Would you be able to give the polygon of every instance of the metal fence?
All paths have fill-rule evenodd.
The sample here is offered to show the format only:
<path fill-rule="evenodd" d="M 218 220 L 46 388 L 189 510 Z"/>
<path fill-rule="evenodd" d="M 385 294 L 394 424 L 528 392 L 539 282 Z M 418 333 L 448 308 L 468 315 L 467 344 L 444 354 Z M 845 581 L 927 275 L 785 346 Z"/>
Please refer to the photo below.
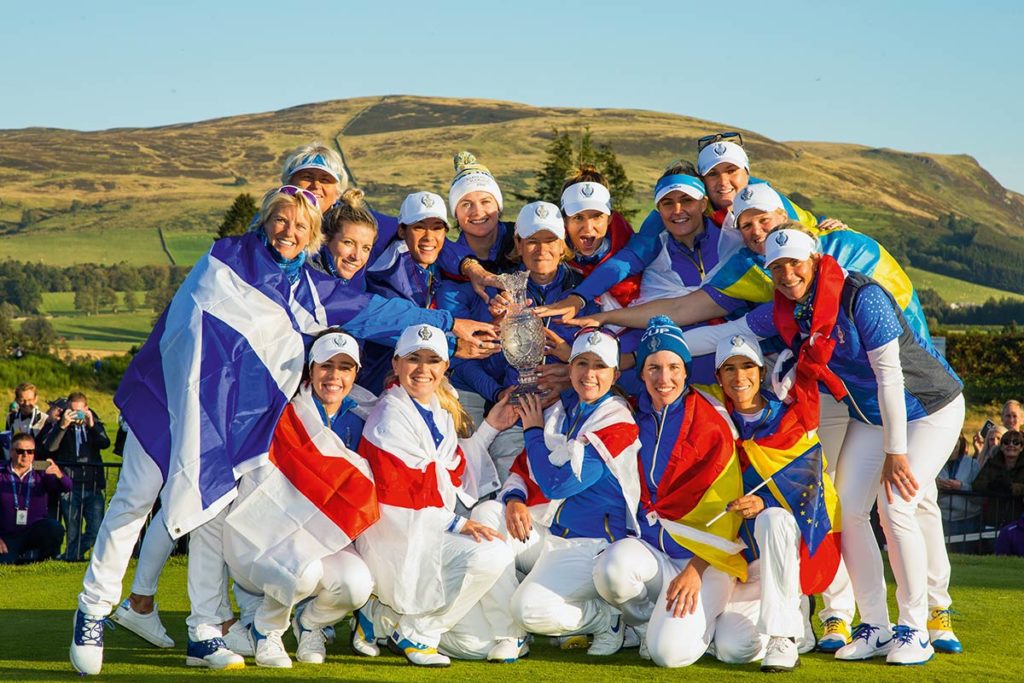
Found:
<path fill-rule="evenodd" d="M 938 502 L 943 520 L 944 535 L 947 547 L 951 552 L 978 554 L 991 554 L 1000 529 L 1010 523 L 1019 519 L 1024 509 L 1024 501 L 1023 497 L 1006 494 L 981 493 L 970 491 L 949 491 L 939 493 Z"/>

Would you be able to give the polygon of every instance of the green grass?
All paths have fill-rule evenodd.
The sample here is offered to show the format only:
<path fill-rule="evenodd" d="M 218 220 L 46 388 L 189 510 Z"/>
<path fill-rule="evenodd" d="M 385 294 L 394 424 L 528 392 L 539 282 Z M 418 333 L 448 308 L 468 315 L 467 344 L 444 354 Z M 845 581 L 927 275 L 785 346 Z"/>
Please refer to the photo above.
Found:
<path fill-rule="evenodd" d="M 215 237 L 214 233 L 165 232 L 165 238 L 168 248 L 173 256 L 177 265 L 192 265 L 202 256 L 209 251 Z"/>
<path fill-rule="evenodd" d="M 905 267 L 906 271 L 917 289 L 927 288 L 934 289 L 947 303 L 970 304 L 981 304 L 992 298 L 998 299 L 1007 298 L 1018 300 L 1024 299 L 1024 295 L 988 287 L 911 267 Z"/>
<path fill-rule="evenodd" d="M 530 657 L 513 665 L 496 665 L 479 662 L 455 662 L 449 671 L 416 670 L 391 653 L 372 660 L 352 656 L 347 646 L 347 628 L 339 628 L 339 641 L 329 648 L 327 664 L 319 666 L 296 664 L 292 670 L 255 670 L 250 659 L 246 671 L 216 673 L 184 667 L 185 617 L 188 609 L 184 558 L 173 558 L 162 576 L 158 599 L 163 620 L 179 646 L 169 650 L 154 649 L 123 629 L 107 630 L 104 672 L 105 680 L 140 681 L 177 681 L 183 679 L 293 680 L 326 679 L 384 681 L 452 680 L 529 681 L 567 680 L 608 681 L 720 681 L 726 677 L 764 682 L 757 665 L 725 665 L 706 657 L 684 671 L 663 670 L 639 659 L 634 649 L 600 660 L 587 657 L 582 651 L 562 652 L 548 646 L 545 638 L 538 638 Z M 800 669 L 784 679 L 788 681 L 836 680 L 851 681 L 1020 681 L 1021 664 L 1015 643 L 1020 606 L 1024 604 L 1023 561 L 1018 559 L 953 555 L 953 591 L 956 611 L 955 626 L 967 653 L 959 656 L 939 655 L 925 667 L 886 667 L 883 662 L 841 663 L 821 654 L 804 655 Z M 0 644 L 0 680 L 66 681 L 75 679 L 67 659 L 73 611 L 85 566 L 50 562 L 40 566 L 0 567 Z M 295 645 L 288 634 L 285 645 L 293 652 Z"/>
<path fill-rule="evenodd" d="M 143 306 L 145 291 L 137 291 L 136 299 L 142 307 L 133 313 L 125 312 L 103 312 L 93 315 L 85 315 L 74 310 L 74 292 L 44 292 L 41 313 L 48 316 L 57 334 L 64 337 L 71 350 L 84 353 L 89 351 L 124 352 L 143 343 L 152 329 L 155 315 L 152 310 Z M 123 301 L 123 294 L 118 292 L 119 301 Z"/>

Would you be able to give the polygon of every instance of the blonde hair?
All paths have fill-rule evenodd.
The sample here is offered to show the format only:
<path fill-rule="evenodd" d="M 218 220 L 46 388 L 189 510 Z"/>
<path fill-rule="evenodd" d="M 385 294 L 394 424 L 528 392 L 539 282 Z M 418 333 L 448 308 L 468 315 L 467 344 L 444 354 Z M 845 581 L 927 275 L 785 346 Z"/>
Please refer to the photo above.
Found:
<path fill-rule="evenodd" d="M 295 168 L 302 165 L 302 163 L 319 155 L 331 169 L 339 179 L 339 193 L 343 192 L 348 188 L 349 178 L 340 155 L 334 150 L 325 146 L 317 140 L 307 144 L 296 147 L 287 157 L 282 170 L 281 180 L 282 184 L 289 184 L 291 176 L 295 174 Z"/>
<path fill-rule="evenodd" d="M 308 223 L 310 231 L 310 239 L 304 250 L 309 253 L 314 253 L 320 248 L 322 241 L 321 227 L 322 223 L 322 216 L 317 206 L 309 201 L 302 192 L 294 195 L 288 195 L 280 192 L 279 188 L 268 191 L 262 199 L 260 213 L 261 221 L 256 229 L 264 230 L 265 223 L 277 208 L 283 206 L 291 206 L 297 208 L 300 214 Z"/>
<path fill-rule="evenodd" d="M 434 393 L 441 408 L 451 415 L 456 433 L 459 438 L 469 438 L 473 434 L 475 427 L 472 419 L 465 410 L 459 400 L 456 392 L 445 376 Z M 385 388 L 398 381 L 397 375 L 393 369 L 386 376 L 384 383 Z"/>
<path fill-rule="evenodd" d="M 365 193 L 360 188 L 349 188 L 342 194 L 339 201 L 323 215 L 323 242 L 330 242 L 335 236 L 341 232 L 345 223 L 370 226 L 374 233 L 374 242 L 378 231 L 378 224 L 376 218 L 364 200 Z"/>

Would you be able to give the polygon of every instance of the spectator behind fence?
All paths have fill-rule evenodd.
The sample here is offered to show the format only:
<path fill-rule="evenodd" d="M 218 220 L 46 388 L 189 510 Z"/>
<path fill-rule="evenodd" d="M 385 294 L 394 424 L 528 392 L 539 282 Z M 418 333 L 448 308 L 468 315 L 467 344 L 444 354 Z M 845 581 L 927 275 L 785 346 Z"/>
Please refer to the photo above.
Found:
<path fill-rule="evenodd" d="M 92 547 L 104 513 L 105 497 L 105 473 L 100 452 L 111 445 L 102 422 L 88 406 L 86 396 L 79 392 L 74 392 L 67 397 L 68 406 L 61 413 L 58 424 L 49 432 L 46 444 L 47 451 L 55 455 L 56 462 L 64 467 L 73 482 L 71 491 L 63 495 L 61 501 L 61 512 L 67 526 L 67 543 L 63 559 L 70 561 L 82 561 L 86 552 Z M 82 522 L 86 528 L 82 533 Z"/>
<path fill-rule="evenodd" d="M 1021 431 L 1024 426 L 1024 409 L 1020 401 L 1012 399 L 1006 401 L 1001 411 L 1001 417 L 1003 425 L 1007 430 Z"/>
<path fill-rule="evenodd" d="M 55 556 L 59 550 L 64 531 L 59 522 L 47 516 L 48 495 L 68 492 L 72 486 L 70 478 L 51 460 L 37 462 L 33 465 L 36 449 L 35 439 L 29 433 L 16 433 L 12 439 L 12 462 L 0 464 L 0 564 L 7 564 L 37 560 L 44 560 Z"/>
<path fill-rule="evenodd" d="M 992 425 L 984 435 L 980 432 L 976 433 L 973 439 L 974 455 L 980 470 L 994 453 L 998 449 L 1002 436 L 1007 432 L 1006 428 L 1000 425 Z"/>
<path fill-rule="evenodd" d="M 47 420 L 46 413 L 38 409 L 37 404 L 38 399 L 36 386 L 28 382 L 17 385 L 14 392 L 14 402 L 18 406 L 7 415 L 5 430 L 12 434 L 25 433 L 37 438 Z"/>
<path fill-rule="evenodd" d="M 978 530 L 981 509 L 978 502 L 968 497 L 948 493 L 953 491 L 968 492 L 972 490 L 972 485 L 981 468 L 976 460 L 967 454 L 967 442 L 965 437 L 961 435 L 947 462 L 937 476 L 936 482 L 939 492 L 939 505 L 941 510 L 944 530 L 947 535 L 962 534 Z"/>
<path fill-rule="evenodd" d="M 1015 497 L 1007 512 L 1005 506 L 998 505 L 998 501 L 990 502 L 987 518 L 992 523 L 1003 524 L 1020 515 L 1022 510 L 1021 499 L 1024 494 L 1024 459 L 1020 458 L 1024 442 L 1024 435 L 1020 431 L 1010 430 L 1003 435 L 998 449 L 981 469 L 973 484 L 975 491 L 991 494 L 1011 494 Z M 993 508 L 1002 508 L 998 514 Z"/>

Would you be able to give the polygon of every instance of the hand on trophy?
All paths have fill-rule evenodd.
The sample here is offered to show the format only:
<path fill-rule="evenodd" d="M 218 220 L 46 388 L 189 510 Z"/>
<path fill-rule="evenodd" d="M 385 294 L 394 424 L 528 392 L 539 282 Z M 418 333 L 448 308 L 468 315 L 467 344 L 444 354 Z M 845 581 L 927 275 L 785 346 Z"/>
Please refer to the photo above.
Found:
<path fill-rule="evenodd" d="M 460 358 L 473 358 L 477 359 L 489 357 L 500 350 L 500 342 L 497 329 L 494 325 L 471 320 L 458 318 L 453 322 L 452 333 L 457 337 L 456 356 Z"/>
<path fill-rule="evenodd" d="M 505 431 L 517 423 L 520 418 L 514 407 L 508 402 L 514 387 L 509 387 L 501 392 L 498 402 L 492 408 L 484 420 L 497 431 Z"/>
<path fill-rule="evenodd" d="M 559 399 L 560 394 L 571 386 L 571 382 L 569 378 L 569 365 L 560 363 L 551 363 L 535 367 L 538 375 L 537 386 L 542 396 L 544 407 L 551 405 Z"/>
<path fill-rule="evenodd" d="M 565 341 L 562 337 L 549 328 L 545 327 L 544 330 L 546 339 L 545 342 L 545 355 L 550 355 L 555 357 L 564 363 L 567 363 L 571 352 L 571 345 Z"/>
<path fill-rule="evenodd" d="M 488 306 L 489 311 L 492 317 L 492 322 L 497 325 L 500 325 L 506 314 L 513 305 L 512 297 L 506 291 L 500 291 L 496 296 L 489 301 Z M 524 305 L 529 307 L 533 303 L 532 299 L 527 298 Z"/>
<path fill-rule="evenodd" d="M 543 409 L 540 397 L 535 394 L 529 393 L 520 396 L 518 405 L 514 407 L 520 419 L 524 430 L 533 427 L 543 428 L 544 424 L 543 413 Z"/>
<path fill-rule="evenodd" d="M 535 309 L 535 313 L 540 317 L 561 317 L 564 322 L 568 322 L 573 319 L 580 310 L 582 310 L 586 302 L 581 296 L 575 294 L 571 294 L 557 302 L 544 306 L 540 306 Z"/>

